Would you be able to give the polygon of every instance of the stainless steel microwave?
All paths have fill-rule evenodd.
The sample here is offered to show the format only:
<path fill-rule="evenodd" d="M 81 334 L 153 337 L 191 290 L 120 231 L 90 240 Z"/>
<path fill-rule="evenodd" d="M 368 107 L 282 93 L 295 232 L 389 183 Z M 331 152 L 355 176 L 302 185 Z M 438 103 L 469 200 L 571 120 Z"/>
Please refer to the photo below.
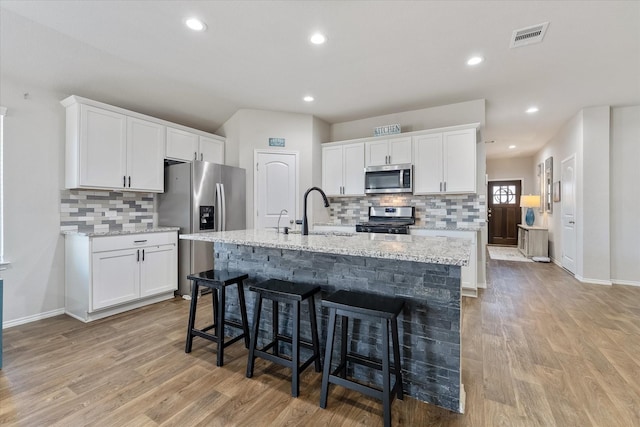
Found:
<path fill-rule="evenodd" d="M 365 167 L 365 194 L 388 193 L 413 193 L 413 168 L 411 164 L 398 164 L 396 165 L 388 165 Z"/>

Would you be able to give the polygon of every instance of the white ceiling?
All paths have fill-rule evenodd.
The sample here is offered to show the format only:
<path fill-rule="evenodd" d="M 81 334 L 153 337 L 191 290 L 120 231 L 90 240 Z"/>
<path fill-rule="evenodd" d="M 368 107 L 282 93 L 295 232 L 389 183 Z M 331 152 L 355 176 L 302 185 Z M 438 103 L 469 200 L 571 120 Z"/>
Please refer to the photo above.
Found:
<path fill-rule="evenodd" d="M 80 95 L 213 132 L 241 107 L 312 114 L 331 123 L 484 98 L 487 106 L 484 139 L 496 142 L 487 146 L 488 158 L 532 155 L 572 116 L 583 107 L 598 105 L 618 106 L 640 104 L 640 1 L 312 1 L 18 1 L 0 0 L 0 77 L 29 85 L 51 88 L 61 93 Z M 515 49 L 508 48 L 513 30 L 550 21 L 544 42 Z M 209 26 L 204 33 L 189 32 L 183 23 L 189 16 L 200 16 Z M 317 29 L 329 36 L 324 46 L 312 46 L 307 39 Z M 464 62 L 474 53 L 486 57 L 485 62 L 473 69 Z M 523 112 L 531 105 L 537 105 L 541 112 L 530 116 Z M 308 93 L 316 97 L 309 105 L 301 100 Z"/>

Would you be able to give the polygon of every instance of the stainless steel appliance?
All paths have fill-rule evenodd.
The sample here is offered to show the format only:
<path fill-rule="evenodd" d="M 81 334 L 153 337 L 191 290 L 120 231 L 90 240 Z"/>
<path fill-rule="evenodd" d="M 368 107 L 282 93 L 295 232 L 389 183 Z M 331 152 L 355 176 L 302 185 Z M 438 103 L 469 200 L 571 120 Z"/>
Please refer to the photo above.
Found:
<path fill-rule="evenodd" d="M 158 225 L 163 226 L 180 226 L 179 234 L 189 234 L 203 232 L 246 229 L 246 170 L 239 168 L 200 161 L 189 163 L 180 163 L 165 166 L 165 192 L 158 196 Z M 213 243 L 179 239 L 178 256 L 178 292 L 183 295 L 190 293 L 191 285 L 187 278 L 187 274 L 213 269 Z"/>
<path fill-rule="evenodd" d="M 413 168 L 411 164 L 398 164 L 396 165 L 388 165 L 365 167 L 365 193 L 369 194 L 384 193 L 413 193 Z"/>
<path fill-rule="evenodd" d="M 399 234 L 409 234 L 409 226 L 415 224 L 415 207 L 409 206 L 396 207 L 384 206 L 369 206 L 369 221 L 364 223 L 356 224 L 356 232 Z"/>

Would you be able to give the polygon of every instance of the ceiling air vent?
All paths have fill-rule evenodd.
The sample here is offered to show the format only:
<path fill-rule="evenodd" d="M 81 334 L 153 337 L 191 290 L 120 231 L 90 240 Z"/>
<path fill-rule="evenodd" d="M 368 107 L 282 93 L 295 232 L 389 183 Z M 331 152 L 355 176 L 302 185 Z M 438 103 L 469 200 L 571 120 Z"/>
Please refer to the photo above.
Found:
<path fill-rule="evenodd" d="M 545 22 L 540 24 L 517 30 L 514 30 L 512 35 L 510 44 L 510 48 L 520 47 L 526 45 L 542 42 L 544 36 L 547 28 L 550 22 Z"/>

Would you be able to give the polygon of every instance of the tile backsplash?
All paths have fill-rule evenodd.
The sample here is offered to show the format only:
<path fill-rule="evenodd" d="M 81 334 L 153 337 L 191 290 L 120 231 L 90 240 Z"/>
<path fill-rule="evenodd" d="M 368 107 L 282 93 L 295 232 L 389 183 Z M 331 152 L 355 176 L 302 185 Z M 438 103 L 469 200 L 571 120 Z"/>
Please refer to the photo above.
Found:
<path fill-rule="evenodd" d="M 62 231 L 99 232 L 152 228 L 154 221 L 154 193 L 144 193 L 86 190 L 61 190 L 61 216 L 60 223 Z"/>
<path fill-rule="evenodd" d="M 368 220 L 368 206 L 416 206 L 416 225 L 436 228 L 457 226 L 462 228 L 466 225 L 475 226 L 485 223 L 486 213 L 486 196 L 479 194 L 470 195 L 422 196 L 414 195 L 378 195 L 374 196 L 330 198 L 330 212 L 331 222 L 338 224 L 352 224 Z"/>

